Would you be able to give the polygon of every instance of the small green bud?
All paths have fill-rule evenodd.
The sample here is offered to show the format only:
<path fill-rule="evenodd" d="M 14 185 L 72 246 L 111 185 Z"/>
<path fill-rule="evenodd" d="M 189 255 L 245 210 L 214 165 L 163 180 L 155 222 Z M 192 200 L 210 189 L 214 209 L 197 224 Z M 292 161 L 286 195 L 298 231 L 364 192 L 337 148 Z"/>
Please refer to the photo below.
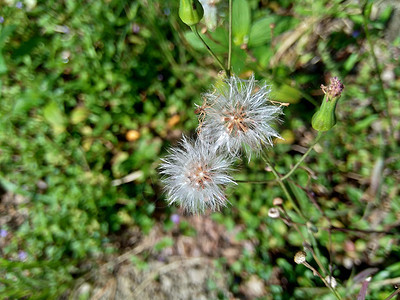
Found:
<path fill-rule="evenodd" d="M 203 7 L 202 6 L 198 0 L 180 0 L 179 11 L 179 16 L 184 23 L 189 26 L 192 26 L 198 24 L 203 17 L 204 13 Z"/>
<path fill-rule="evenodd" d="M 339 99 L 344 88 L 344 86 L 337 77 L 333 77 L 330 81 L 330 85 L 327 87 L 321 84 L 321 89 L 326 94 L 320 108 L 314 115 L 312 119 L 312 126 L 315 130 L 320 131 L 327 131 L 331 129 L 336 123 L 336 118 L 335 111 L 337 103 Z"/>

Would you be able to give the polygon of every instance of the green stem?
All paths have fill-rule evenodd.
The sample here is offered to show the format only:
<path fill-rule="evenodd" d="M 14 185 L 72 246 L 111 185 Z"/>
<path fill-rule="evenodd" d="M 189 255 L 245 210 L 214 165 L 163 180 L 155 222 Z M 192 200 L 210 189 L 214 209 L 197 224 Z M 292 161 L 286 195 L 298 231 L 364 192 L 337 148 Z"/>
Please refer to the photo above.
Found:
<path fill-rule="evenodd" d="M 391 295 L 390 295 L 386 298 L 385 299 L 385 300 L 389 300 L 392 299 L 392 298 L 400 293 L 400 289 L 395 290 Z"/>
<path fill-rule="evenodd" d="M 271 169 L 277 181 L 281 187 L 285 195 L 290 202 L 297 213 L 305 220 L 307 220 L 297 205 L 294 201 L 289 192 L 287 188 L 283 182 L 280 175 L 278 173 L 273 166 L 268 157 L 265 153 L 263 156 L 263 157 L 266 162 Z"/>
<path fill-rule="evenodd" d="M 231 74 L 231 66 L 232 48 L 232 0 L 229 0 L 229 37 L 228 56 L 228 62 L 227 73 L 227 77 L 230 78 Z"/>
<path fill-rule="evenodd" d="M 384 84 L 383 84 L 380 67 L 374 50 L 374 46 L 372 41 L 368 27 L 368 22 L 367 17 L 365 11 L 367 4 L 364 6 L 363 17 L 363 25 L 366 36 L 370 48 L 372 59 L 373 57 L 374 67 L 378 78 L 379 86 L 383 101 L 383 105 L 381 102 L 381 109 L 385 110 L 386 111 L 389 124 L 389 133 L 391 141 L 391 145 L 394 149 L 395 145 L 395 140 L 393 135 L 394 131 L 392 123 L 392 118 L 391 113 L 389 107 L 389 100 L 385 92 Z"/>
<path fill-rule="evenodd" d="M 308 263 L 306 262 L 304 262 L 303 265 L 312 271 L 314 275 L 319 277 L 323 282 L 328 289 L 333 293 L 338 300 L 342 300 L 341 296 L 340 296 L 336 290 L 337 289 L 332 288 L 332 287 L 318 271 Z"/>
<path fill-rule="evenodd" d="M 321 255 L 317 246 L 317 244 L 314 235 L 308 230 L 309 235 L 312 243 L 312 247 L 308 245 L 305 246 L 311 253 L 314 259 L 318 265 L 322 272 L 322 276 L 326 276 L 327 272 L 325 268 L 321 262 L 318 256 L 322 256 Z M 314 250 L 315 248 L 315 252 Z"/>
<path fill-rule="evenodd" d="M 281 177 L 281 179 L 282 181 L 290 177 L 293 173 L 300 165 L 305 159 L 307 157 L 314 147 L 316 145 L 323 135 L 321 132 L 318 132 L 318 134 L 316 138 L 312 144 L 307 151 L 297 163 L 285 176 Z"/>
<path fill-rule="evenodd" d="M 260 180 L 262 181 L 254 180 L 235 180 L 235 182 L 240 183 L 244 183 L 259 184 L 265 184 L 277 182 L 274 180 L 264 181 Z"/>
<path fill-rule="evenodd" d="M 208 45 L 200 35 L 197 30 L 196 26 L 190 26 L 191 29 L 195 34 L 201 41 L 204 45 L 209 53 L 217 62 L 221 69 L 223 69 L 228 75 L 228 70 L 224 67 L 222 63 L 214 53 Z"/>

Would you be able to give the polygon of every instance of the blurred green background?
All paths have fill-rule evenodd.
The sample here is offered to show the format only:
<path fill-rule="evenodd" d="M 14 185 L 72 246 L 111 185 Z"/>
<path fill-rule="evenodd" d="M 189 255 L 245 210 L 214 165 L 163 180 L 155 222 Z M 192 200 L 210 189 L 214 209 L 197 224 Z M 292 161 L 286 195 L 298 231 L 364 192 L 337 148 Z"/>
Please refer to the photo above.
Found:
<path fill-rule="evenodd" d="M 161 243 L 129 259 L 136 269 L 154 259 L 151 249 L 160 252 L 173 247 L 179 236 L 201 238 L 193 219 L 164 201 L 157 168 L 170 145 L 175 145 L 183 134 L 194 135 L 197 122 L 193 104 L 202 102 L 201 93 L 209 90 L 218 78 L 218 67 L 189 29 L 178 18 L 178 1 L 113 1 L 0 1 L 0 299 L 88 299 L 96 296 L 92 289 L 78 295 L 74 292 L 84 281 L 96 285 L 92 274 L 108 261 L 136 247 L 155 229 L 161 237 Z M 400 214 L 399 175 L 400 64 L 399 5 L 393 1 L 299 1 L 235 0 L 233 71 L 245 79 L 254 71 L 256 78 L 272 84 L 272 100 L 291 103 L 285 110 L 284 122 L 278 129 L 286 140 L 269 151 L 278 171 L 285 175 L 306 150 L 316 133 L 311 127 L 311 118 L 323 97 L 320 85 L 327 84 L 331 76 L 338 76 L 346 87 L 338 105 L 338 124 L 326 134 L 302 166 L 292 175 L 289 185 L 303 212 L 318 228 L 315 244 L 320 250 L 325 266 L 331 263 L 342 295 L 354 300 L 360 289 L 360 282 L 353 276 L 367 269 L 375 274 L 368 290 L 370 299 L 385 299 L 394 290 L 395 278 L 400 277 L 399 218 Z M 255 185 L 242 183 L 227 191 L 231 204 L 220 212 L 207 215 L 203 220 L 234 234 L 240 249 L 233 261 L 219 253 L 199 253 L 217 261 L 215 266 L 225 278 L 225 293 L 209 284 L 207 288 L 217 290 L 215 296 L 222 299 L 335 299 L 309 269 L 293 264 L 293 255 L 302 248 L 303 238 L 281 220 L 268 218 L 268 210 L 276 197 L 285 197 L 277 184 Z M 212 1 L 213 11 L 199 28 L 212 49 L 225 61 L 227 57 L 227 1 Z M 238 179 L 261 180 L 274 179 L 261 160 L 255 159 L 248 164 L 245 159 L 234 176 Z M 249 281 L 263 286 L 258 294 L 250 293 Z M 330 230 L 326 229 L 331 225 L 343 230 Z M 129 241 L 133 230 L 136 238 Z"/>

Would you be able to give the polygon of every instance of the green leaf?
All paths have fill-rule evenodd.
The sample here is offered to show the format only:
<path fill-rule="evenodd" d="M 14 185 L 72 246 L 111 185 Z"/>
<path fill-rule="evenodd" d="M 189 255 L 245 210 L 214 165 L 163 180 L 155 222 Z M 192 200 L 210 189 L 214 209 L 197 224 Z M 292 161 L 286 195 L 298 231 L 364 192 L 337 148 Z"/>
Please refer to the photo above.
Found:
<path fill-rule="evenodd" d="M 12 34 L 16 27 L 16 25 L 9 25 L 11 26 L 6 26 L 1 30 L 0 35 L 0 49 L 2 48 L 5 43 L 7 37 L 11 35 Z"/>
<path fill-rule="evenodd" d="M 65 131 L 65 118 L 64 114 L 55 101 L 51 101 L 50 103 L 46 105 L 43 111 L 43 115 L 46 121 L 52 126 L 55 133 L 57 134 Z"/>
<path fill-rule="evenodd" d="M 71 123 L 73 124 L 77 124 L 82 122 L 86 120 L 89 114 L 89 112 L 87 108 L 82 106 L 78 107 L 76 107 L 72 112 L 70 118 Z"/>
<path fill-rule="evenodd" d="M 281 85 L 278 89 L 274 91 L 273 95 L 272 95 L 274 100 L 282 102 L 286 102 L 294 104 L 294 103 L 298 103 L 301 98 L 301 92 L 297 89 L 286 84 Z"/>
<path fill-rule="evenodd" d="M 257 60 L 259 64 L 262 68 L 267 68 L 269 64 L 269 62 L 274 53 L 272 48 L 267 46 L 260 46 L 253 49 L 252 48 L 254 57 L 257 59 Z"/>
<path fill-rule="evenodd" d="M 168 247 L 171 247 L 174 243 L 173 239 L 169 237 L 164 237 L 154 246 L 154 250 L 156 251 L 160 251 Z"/>
<path fill-rule="evenodd" d="M 261 45 L 265 44 L 271 40 L 271 31 L 270 24 L 272 24 L 273 23 L 275 18 L 271 17 L 265 17 L 253 23 L 250 32 L 248 45 L 251 47 L 261 46 Z"/>
<path fill-rule="evenodd" d="M 5 74 L 7 71 L 8 70 L 3 56 L 1 50 L 0 52 L 0 75 L 3 74 Z"/>
<path fill-rule="evenodd" d="M 16 115 L 23 115 L 27 113 L 31 109 L 40 105 L 43 101 L 42 97 L 41 96 L 38 91 L 28 88 L 15 102 L 12 113 Z"/>
<path fill-rule="evenodd" d="M 240 47 L 233 47 L 232 64 L 232 68 L 236 73 L 240 73 L 244 70 L 246 62 L 247 54 L 243 49 L 240 49 Z"/>
<path fill-rule="evenodd" d="M 343 67 L 347 72 L 351 71 L 356 63 L 358 62 L 359 58 L 359 54 L 357 53 L 352 53 L 346 61 Z"/>
<path fill-rule="evenodd" d="M 213 40 L 204 35 L 201 36 L 204 40 L 212 50 L 214 52 L 218 54 L 222 54 L 226 52 L 227 46 L 227 42 L 218 40 L 220 38 L 220 34 L 218 28 L 217 29 L 217 30 L 211 34 Z M 205 52 L 207 51 L 205 46 L 204 45 L 194 33 L 190 31 L 188 31 L 184 34 L 186 39 L 189 43 L 195 50 Z"/>
<path fill-rule="evenodd" d="M 353 128 L 353 130 L 357 132 L 357 131 L 361 131 L 364 129 L 365 129 L 371 125 L 375 120 L 379 119 L 379 116 L 375 114 L 373 115 L 371 115 L 362 120 L 358 121 Z"/>
<path fill-rule="evenodd" d="M 232 17 L 232 25 L 233 41 L 235 45 L 239 45 L 247 43 L 248 39 L 249 29 L 250 31 L 251 17 L 249 3 L 245 0 L 233 0 Z"/>

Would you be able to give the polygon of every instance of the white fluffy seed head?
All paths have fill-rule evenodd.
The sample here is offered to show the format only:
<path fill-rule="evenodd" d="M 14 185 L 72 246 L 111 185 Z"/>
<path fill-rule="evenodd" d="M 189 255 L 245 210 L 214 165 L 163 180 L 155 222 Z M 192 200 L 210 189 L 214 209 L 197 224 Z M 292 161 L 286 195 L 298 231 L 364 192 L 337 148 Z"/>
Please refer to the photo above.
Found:
<path fill-rule="evenodd" d="M 260 153 L 265 145 L 273 146 L 273 138 L 281 138 L 277 131 L 273 128 L 273 124 L 279 121 L 279 117 L 282 113 L 282 107 L 269 104 L 270 87 L 266 85 L 259 85 L 253 75 L 247 80 L 243 80 L 235 76 L 230 77 L 221 88 L 217 88 L 214 92 L 205 93 L 203 96 L 208 104 L 205 110 L 205 117 L 202 123 L 200 133 L 200 138 L 214 144 L 217 148 L 227 150 L 231 155 L 236 156 L 241 153 L 243 148 L 250 158 L 251 152 Z"/>
<path fill-rule="evenodd" d="M 218 210 L 221 206 L 225 206 L 228 201 L 225 195 L 224 191 L 227 185 L 231 183 L 235 183 L 228 174 L 231 170 L 232 159 L 217 153 L 216 149 L 208 144 L 200 140 L 194 142 L 183 137 L 180 147 L 172 148 L 169 155 L 162 159 L 163 162 L 160 167 L 160 172 L 163 176 L 164 187 L 169 204 L 177 203 L 190 213 L 199 213 L 203 212 L 208 208 L 214 210 Z"/>

